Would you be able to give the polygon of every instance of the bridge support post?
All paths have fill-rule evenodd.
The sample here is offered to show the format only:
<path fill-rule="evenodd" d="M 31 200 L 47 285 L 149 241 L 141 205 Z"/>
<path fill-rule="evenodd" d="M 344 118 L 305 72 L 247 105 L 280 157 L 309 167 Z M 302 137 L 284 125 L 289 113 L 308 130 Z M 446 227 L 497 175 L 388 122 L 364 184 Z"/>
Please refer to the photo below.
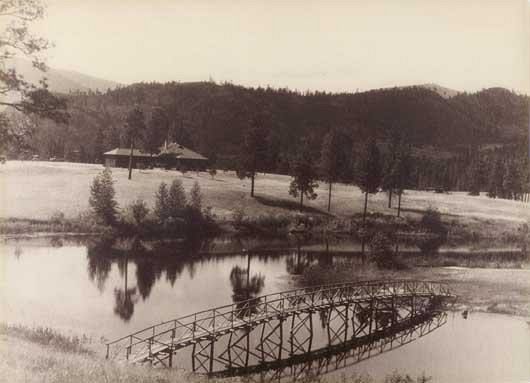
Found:
<path fill-rule="evenodd" d="M 209 373 L 212 373 L 213 371 L 214 353 L 214 349 L 215 339 L 212 339 L 211 343 L 210 344 L 210 350 L 209 367 Z"/>

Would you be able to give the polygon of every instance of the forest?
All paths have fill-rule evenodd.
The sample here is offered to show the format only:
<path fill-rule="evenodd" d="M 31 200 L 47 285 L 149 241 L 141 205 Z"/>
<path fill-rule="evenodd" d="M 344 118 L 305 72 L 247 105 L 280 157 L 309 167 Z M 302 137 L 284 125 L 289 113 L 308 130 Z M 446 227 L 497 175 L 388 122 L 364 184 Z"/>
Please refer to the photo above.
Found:
<path fill-rule="evenodd" d="M 364 146 L 370 141 L 376 141 L 385 163 L 391 161 L 393 143 L 404 142 L 410 147 L 414 165 L 411 187 L 422 189 L 488 191 L 493 196 L 509 197 L 527 190 L 528 136 L 528 97 L 502 88 L 491 88 L 472 93 L 460 93 L 449 98 L 423 86 L 381 89 L 354 93 L 298 92 L 287 89 L 249 88 L 226 83 L 220 84 L 211 81 L 194 83 L 140 83 L 104 91 L 77 92 L 59 95 L 66 101 L 69 118 L 65 124 L 13 114 L 10 118 L 13 131 L 24 131 L 23 137 L 8 148 L 8 156 L 21 158 L 38 153 L 42 159 L 52 157 L 91 163 L 100 163 L 104 152 L 119 146 L 128 147 L 132 136 L 126 118 L 133 109 L 140 110 L 145 125 L 136 140 L 137 145 L 151 152 L 168 140 L 177 142 L 201 153 L 211 160 L 210 166 L 219 169 L 239 169 L 249 129 L 257 127 L 263 142 L 262 155 L 255 171 L 288 174 L 303 142 L 314 161 L 319 162 L 324 136 L 332 131 L 336 138 L 333 142 L 339 165 L 336 178 L 346 183 L 355 179 L 355 170 Z"/>

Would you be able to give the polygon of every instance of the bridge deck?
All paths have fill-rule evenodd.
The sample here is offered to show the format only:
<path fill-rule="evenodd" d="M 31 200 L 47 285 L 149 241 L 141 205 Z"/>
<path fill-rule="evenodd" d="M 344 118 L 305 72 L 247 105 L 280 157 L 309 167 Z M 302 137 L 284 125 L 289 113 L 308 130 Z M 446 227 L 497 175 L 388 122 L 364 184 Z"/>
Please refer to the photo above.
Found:
<path fill-rule="evenodd" d="M 135 363 L 155 360 L 159 354 L 173 353 L 178 350 L 206 340 L 214 340 L 218 337 L 247 328 L 251 328 L 270 321 L 302 313 L 322 311 L 337 306 L 378 301 L 425 297 L 436 298 L 453 297 L 446 284 L 435 282 L 403 280 L 405 281 L 374 281 L 358 283 L 345 283 L 293 290 L 264 296 L 204 311 L 162 323 L 134 333 L 111 342 L 107 343 L 107 358 L 119 356 L 125 349 L 125 360 Z"/>

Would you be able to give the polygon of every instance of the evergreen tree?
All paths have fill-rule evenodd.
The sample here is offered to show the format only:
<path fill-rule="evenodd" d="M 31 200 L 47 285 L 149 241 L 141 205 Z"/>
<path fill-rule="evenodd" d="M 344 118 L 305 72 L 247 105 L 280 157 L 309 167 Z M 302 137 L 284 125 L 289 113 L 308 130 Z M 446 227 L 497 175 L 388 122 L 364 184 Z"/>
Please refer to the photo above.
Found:
<path fill-rule="evenodd" d="M 410 146 L 402 144 L 396 157 L 395 165 L 393 171 L 392 171 L 395 176 L 395 188 L 397 189 L 398 197 L 398 207 L 397 216 L 400 217 L 402 197 L 403 191 L 407 188 L 411 187 L 413 183 L 412 177 L 413 173 L 412 164 L 412 158 Z"/>
<path fill-rule="evenodd" d="M 365 223 L 367 210 L 368 199 L 368 195 L 377 193 L 381 184 L 382 178 L 382 168 L 381 164 L 380 153 L 375 140 L 371 140 L 364 149 L 363 154 L 359 162 L 357 172 L 357 183 L 362 192 L 365 193 L 365 198 L 363 214 L 363 224 Z"/>
<path fill-rule="evenodd" d="M 247 178 L 251 178 L 251 190 L 250 195 L 254 198 L 255 178 L 257 172 L 262 169 L 267 159 L 267 151 L 268 133 L 265 129 L 264 118 L 263 116 L 256 116 L 252 120 L 245 133 L 240 155 L 239 167 L 237 173 L 238 177 L 242 179 Z"/>
<path fill-rule="evenodd" d="M 469 185 L 468 187 L 470 195 L 478 196 L 482 190 L 486 187 L 487 183 L 487 171 L 485 162 L 478 156 L 471 164 L 468 169 L 467 174 Z"/>
<path fill-rule="evenodd" d="M 388 193 L 388 208 L 392 208 L 392 195 L 397 185 L 397 176 L 396 172 L 397 168 L 395 163 L 398 149 L 400 144 L 400 139 L 399 132 L 395 128 L 391 133 L 390 143 L 389 147 L 390 147 L 389 153 L 386 157 L 384 162 L 382 183 L 381 185 L 382 189 Z"/>
<path fill-rule="evenodd" d="M 488 196 L 491 198 L 503 198 L 505 194 L 504 191 L 504 187 L 503 183 L 504 179 L 504 165 L 501 158 L 497 158 L 493 167 L 491 168 L 490 173 L 488 187 Z"/>
<path fill-rule="evenodd" d="M 172 183 L 169 190 L 168 201 L 168 216 L 174 219 L 180 217 L 182 213 L 186 206 L 186 197 L 184 188 L 182 183 L 180 179 L 175 179 Z"/>
<path fill-rule="evenodd" d="M 159 153 L 159 149 L 162 144 L 165 137 L 167 137 L 167 133 L 169 128 L 169 121 L 166 113 L 164 109 L 159 107 L 155 107 L 152 111 L 148 124 L 146 131 L 144 145 L 146 151 L 152 155 Z"/>
<path fill-rule="evenodd" d="M 297 154 L 290 164 L 290 174 L 292 178 L 289 189 L 289 194 L 296 198 L 296 197 L 300 196 L 300 209 L 302 209 L 304 196 L 305 196 L 309 199 L 315 199 L 318 195 L 313 191 L 318 185 L 316 181 L 318 176 L 317 170 L 314 161 L 314 155 L 307 140 L 303 140 Z"/>
<path fill-rule="evenodd" d="M 154 214 L 157 219 L 161 224 L 165 224 L 169 217 L 169 196 L 167 187 L 166 183 L 162 182 L 159 187 L 155 195 L 155 205 Z"/>
<path fill-rule="evenodd" d="M 332 184 L 337 181 L 338 177 L 340 162 L 339 164 L 338 145 L 338 137 L 335 131 L 332 130 L 327 133 L 323 140 L 320 159 L 320 167 L 321 179 L 328 183 L 329 186 L 328 191 L 328 205 L 327 209 L 330 213 Z"/>
<path fill-rule="evenodd" d="M 199 183 L 196 180 L 190 192 L 190 206 L 195 210 L 199 212 L 203 211 L 202 210 L 202 194 Z"/>
<path fill-rule="evenodd" d="M 518 167 L 515 161 L 509 161 L 511 162 L 506 162 L 503 182 L 503 186 L 505 198 L 512 199 L 517 199 L 520 194 L 522 190 L 522 182 Z"/>
<path fill-rule="evenodd" d="M 145 121 L 143 112 L 137 106 L 128 113 L 126 120 L 126 131 L 127 137 L 130 143 L 129 169 L 128 179 L 130 180 L 132 176 L 132 168 L 133 154 L 135 146 L 135 141 L 140 137 L 145 130 Z"/>
<path fill-rule="evenodd" d="M 102 172 L 94 178 L 90 191 L 89 204 L 96 216 L 98 220 L 107 225 L 113 225 L 116 223 L 117 207 L 117 203 L 115 200 L 115 193 L 112 176 L 110 168 L 106 167 Z"/>

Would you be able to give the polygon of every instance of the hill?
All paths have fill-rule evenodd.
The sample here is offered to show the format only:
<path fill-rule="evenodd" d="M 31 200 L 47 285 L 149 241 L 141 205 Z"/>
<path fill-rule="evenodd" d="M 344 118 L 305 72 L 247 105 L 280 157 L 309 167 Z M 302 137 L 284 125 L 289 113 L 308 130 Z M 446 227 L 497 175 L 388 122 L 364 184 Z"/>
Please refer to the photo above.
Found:
<path fill-rule="evenodd" d="M 75 91 L 94 91 L 98 90 L 103 91 L 114 88 L 119 85 L 118 83 L 98 78 L 73 71 L 63 70 L 51 68 L 44 74 L 33 67 L 31 62 L 27 60 L 16 58 L 18 59 L 10 59 L 5 66 L 15 68 L 18 73 L 23 76 L 26 81 L 37 84 L 44 75 L 47 79 L 50 91 L 58 93 L 67 93 Z"/>
<path fill-rule="evenodd" d="M 488 164 L 500 157 L 515 159 L 520 163 L 523 155 L 527 156 L 528 98 L 500 88 L 487 89 L 474 93 L 463 93 L 447 98 L 424 86 L 380 89 L 359 93 L 334 94 L 324 92 L 298 93 L 287 89 L 253 88 L 211 82 L 171 83 L 139 83 L 108 90 L 104 93 L 78 91 L 65 95 L 71 117 L 68 125 L 57 125 L 47 121 L 37 121 L 38 128 L 27 141 L 28 146 L 43 158 L 57 157 L 86 162 L 101 162 L 103 153 L 116 147 L 128 145 L 127 133 L 124 127 L 126 114 L 137 104 L 143 111 L 148 126 L 153 108 L 162 108 L 167 116 L 168 127 L 159 133 L 157 145 L 161 145 L 168 138 L 201 153 L 212 160 L 220 168 L 236 168 L 244 134 L 254 117 L 260 116 L 268 144 L 267 157 L 262 170 L 275 173 L 288 173 L 290 159 L 298 149 L 301 138 L 309 139 L 317 163 L 323 137 L 332 128 L 340 135 L 337 151 L 341 159 L 340 177 L 345 181 L 350 181 L 355 173 L 355 163 L 358 159 L 359 147 L 371 138 L 377 139 L 383 151 L 391 137 L 400 136 L 413 146 L 417 158 L 416 187 L 431 187 L 442 184 L 461 190 L 469 187 L 469 172 L 475 172 L 470 165 L 478 160 L 477 155 L 484 147 L 493 148 L 495 159 L 489 151 L 480 159 L 488 170 Z M 11 152 L 16 158 L 16 149 Z"/>
<path fill-rule="evenodd" d="M 449 88 L 441 86 L 437 84 L 431 83 L 427 84 L 424 84 L 420 85 L 420 86 L 433 91 L 440 95 L 442 97 L 447 99 L 455 96 L 462 92 Z"/>

